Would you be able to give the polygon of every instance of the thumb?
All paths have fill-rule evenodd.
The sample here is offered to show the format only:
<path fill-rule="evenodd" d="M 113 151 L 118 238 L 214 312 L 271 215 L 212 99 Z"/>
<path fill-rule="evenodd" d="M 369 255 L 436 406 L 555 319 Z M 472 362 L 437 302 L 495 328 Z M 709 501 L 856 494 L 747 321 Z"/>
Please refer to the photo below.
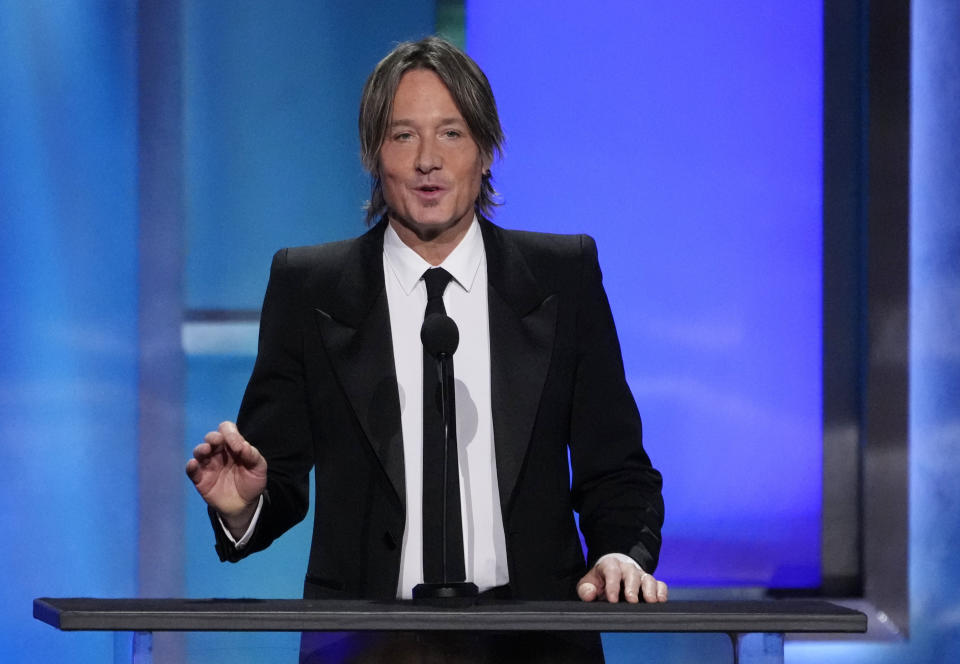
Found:
<path fill-rule="evenodd" d="M 594 566 L 580 579 L 577 585 L 577 593 L 579 598 L 583 601 L 589 602 L 597 598 L 603 585 L 603 578 Z"/>

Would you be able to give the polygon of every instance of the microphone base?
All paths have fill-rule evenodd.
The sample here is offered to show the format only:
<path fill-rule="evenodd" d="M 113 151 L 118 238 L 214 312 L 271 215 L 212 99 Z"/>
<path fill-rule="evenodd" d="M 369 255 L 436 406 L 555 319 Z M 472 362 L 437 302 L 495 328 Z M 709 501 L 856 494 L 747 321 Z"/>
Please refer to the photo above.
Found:
<path fill-rule="evenodd" d="M 447 599 L 472 598 L 478 595 L 478 587 L 473 582 L 452 582 L 448 583 L 422 583 L 417 585 L 413 588 L 412 595 L 414 600 L 435 599 Z"/>

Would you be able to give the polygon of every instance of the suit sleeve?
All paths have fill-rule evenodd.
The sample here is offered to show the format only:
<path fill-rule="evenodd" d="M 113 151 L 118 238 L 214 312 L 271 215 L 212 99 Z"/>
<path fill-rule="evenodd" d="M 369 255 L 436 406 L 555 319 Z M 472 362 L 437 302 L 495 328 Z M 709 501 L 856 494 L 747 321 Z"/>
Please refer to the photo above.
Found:
<path fill-rule="evenodd" d="M 624 553 L 636 560 L 646 571 L 653 572 L 658 562 L 664 513 L 661 475 L 652 465 L 643 447 L 641 418 L 625 377 L 620 347 L 611 311 L 602 283 L 595 242 L 589 236 L 581 236 L 581 269 L 577 331 L 576 372 L 571 421 L 571 439 L 572 495 L 588 550 L 588 564 L 592 566 L 601 555 L 608 553 Z"/>
<path fill-rule="evenodd" d="M 239 551 L 220 529 L 215 512 L 210 514 L 216 537 L 216 548 L 221 560 L 236 561 L 251 553 L 264 549 L 276 538 L 304 518 L 307 512 L 309 496 L 309 472 L 313 465 L 311 431 L 305 391 L 303 352 L 303 307 L 301 303 L 302 280 L 287 262 L 287 250 L 280 250 L 274 257 L 261 315 L 257 359 L 243 398 L 237 420 L 239 432 L 265 456 L 268 466 L 267 487 L 260 516 L 250 539 Z"/>

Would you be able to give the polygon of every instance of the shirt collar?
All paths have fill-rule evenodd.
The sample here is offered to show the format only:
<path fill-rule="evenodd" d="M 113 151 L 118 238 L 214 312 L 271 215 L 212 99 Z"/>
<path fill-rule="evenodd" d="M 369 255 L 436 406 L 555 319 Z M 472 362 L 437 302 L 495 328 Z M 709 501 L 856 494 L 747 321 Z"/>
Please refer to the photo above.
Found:
<path fill-rule="evenodd" d="M 469 229 L 460 242 L 438 267 L 444 268 L 465 291 L 469 292 L 473 287 L 481 261 L 485 254 L 482 236 L 475 215 Z M 384 237 L 383 248 L 386 261 L 405 294 L 409 295 L 421 279 L 424 272 L 432 266 L 403 242 L 392 226 L 388 222 Z"/>

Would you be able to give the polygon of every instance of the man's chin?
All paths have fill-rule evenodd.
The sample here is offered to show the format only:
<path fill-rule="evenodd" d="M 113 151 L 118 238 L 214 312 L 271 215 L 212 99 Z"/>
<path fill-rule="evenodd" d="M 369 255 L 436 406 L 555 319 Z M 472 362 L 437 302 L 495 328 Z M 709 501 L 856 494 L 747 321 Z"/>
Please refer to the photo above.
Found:
<path fill-rule="evenodd" d="M 388 217 L 391 223 L 395 224 L 395 230 L 398 225 L 417 236 L 422 242 L 431 242 L 460 224 L 465 224 L 471 218 L 433 218 L 426 216 L 417 218 L 389 213 Z"/>

